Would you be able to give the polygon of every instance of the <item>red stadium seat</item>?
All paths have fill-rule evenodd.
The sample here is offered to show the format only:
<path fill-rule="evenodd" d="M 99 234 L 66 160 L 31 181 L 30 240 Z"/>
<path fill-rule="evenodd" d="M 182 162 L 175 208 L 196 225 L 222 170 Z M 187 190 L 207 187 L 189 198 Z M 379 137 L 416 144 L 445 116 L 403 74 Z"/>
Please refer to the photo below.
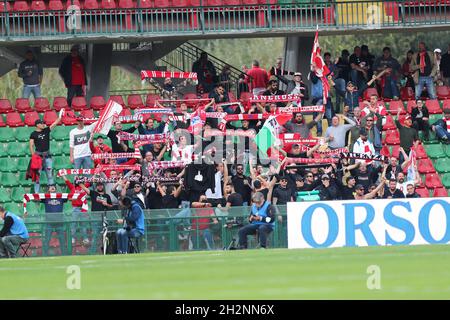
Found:
<path fill-rule="evenodd" d="M 383 130 L 395 130 L 397 128 L 395 124 L 394 120 L 392 116 L 388 114 L 386 117 L 386 122 L 383 126 Z"/>
<path fill-rule="evenodd" d="M 380 154 L 386 157 L 390 157 L 391 156 L 389 148 L 387 145 L 384 145 L 380 151 Z"/>
<path fill-rule="evenodd" d="M 418 170 L 420 174 L 436 173 L 434 166 L 432 162 L 429 158 L 425 158 L 425 159 L 418 160 Z"/>
<path fill-rule="evenodd" d="M 35 121 L 40 119 L 39 116 L 39 114 L 35 111 L 31 111 L 26 113 L 25 112 L 24 121 L 25 125 L 30 126 L 35 126 Z"/>
<path fill-rule="evenodd" d="M 188 1 L 186 0 L 172 0 L 172 6 L 175 7 L 188 7 Z"/>
<path fill-rule="evenodd" d="M 385 137 L 384 144 L 391 145 L 399 145 L 400 143 L 400 138 L 399 131 L 397 130 L 388 130 L 387 132 L 386 130 L 386 135 Z"/>
<path fill-rule="evenodd" d="M 84 0 L 83 5 L 82 5 L 84 10 L 94 10 L 99 8 L 99 6 L 97 0 Z"/>
<path fill-rule="evenodd" d="M 136 3 L 132 0 L 119 0 L 118 7 L 121 8 L 125 9 L 130 8 L 134 8 L 136 7 Z"/>
<path fill-rule="evenodd" d="M 444 99 L 443 105 L 443 109 L 450 109 L 450 99 L 446 99 L 445 101 Z"/>
<path fill-rule="evenodd" d="M 2 116 L 0 114 L 0 127 L 6 127 L 6 123 L 4 121 Z"/>
<path fill-rule="evenodd" d="M 62 1 L 58 0 L 50 0 L 48 6 L 49 10 L 64 10 L 64 5 L 63 7 Z"/>
<path fill-rule="evenodd" d="M 77 123 L 76 119 L 76 115 L 75 115 L 74 111 L 70 110 L 66 110 L 66 116 L 62 117 L 62 124 L 66 125 L 64 126 L 69 126 L 76 125 Z"/>
<path fill-rule="evenodd" d="M 120 116 L 132 116 L 132 114 L 130 110 L 131 109 L 125 108 L 123 108 L 120 114 Z"/>
<path fill-rule="evenodd" d="M 3 2 L 1 2 L 0 5 L 0 11 L 4 12 L 5 10 L 5 3 Z M 9 2 L 6 2 L 6 7 L 6 11 L 10 11 L 11 9 Z"/>
<path fill-rule="evenodd" d="M 13 112 L 14 110 L 9 100 L 7 99 L 0 99 L 0 113 L 6 113 Z"/>
<path fill-rule="evenodd" d="M 60 111 L 62 108 L 67 109 L 69 108 L 68 103 L 65 97 L 55 97 L 53 101 L 53 109 L 57 111 Z"/>
<path fill-rule="evenodd" d="M 223 1 L 224 3 L 222 4 L 229 6 L 237 6 L 241 5 L 241 0 L 225 0 Z M 216 1 L 218 0 L 213 0 Z"/>
<path fill-rule="evenodd" d="M 154 106 L 156 101 L 161 99 L 161 97 L 159 95 L 155 94 L 148 94 L 146 98 L 146 106 L 148 107 L 152 107 Z"/>
<path fill-rule="evenodd" d="M 154 0 L 154 7 L 157 8 L 168 8 L 170 7 L 170 3 L 169 0 Z"/>
<path fill-rule="evenodd" d="M 116 8 L 116 4 L 114 0 L 102 0 L 101 3 L 101 8 L 104 9 L 114 9 Z"/>
<path fill-rule="evenodd" d="M 426 100 L 425 104 L 430 114 L 442 114 L 442 109 L 440 108 L 439 101 L 437 100 Z"/>
<path fill-rule="evenodd" d="M 400 98 L 402 101 L 413 100 L 415 99 L 415 95 L 414 90 L 410 87 L 402 87 L 400 90 Z"/>
<path fill-rule="evenodd" d="M 36 111 L 41 113 L 46 111 L 51 110 L 51 108 L 48 99 L 43 97 L 39 97 L 41 98 L 36 98 L 35 101 L 34 108 Z"/>
<path fill-rule="evenodd" d="M 448 195 L 448 194 L 447 190 L 443 187 L 437 187 L 439 188 L 435 188 L 433 193 L 433 197 L 447 197 Z"/>
<path fill-rule="evenodd" d="M 113 101 L 119 104 L 123 107 L 125 107 L 125 104 L 123 99 L 121 95 L 112 95 L 111 94 L 110 99 Z"/>
<path fill-rule="evenodd" d="M 13 11 L 14 11 L 18 12 L 29 11 L 29 7 L 27 1 L 15 1 L 13 7 Z"/>
<path fill-rule="evenodd" d="M 7 126 L 11 127 L 15 127 L 24 126 L 24 124 L 19 113 L 17 112 L 10 112 L 12 113 L 8 113 L 6 117 L 6 122 Z"/>
<path fill-rule="evenodd" d="M 423 145 L 421 144 L 419 144 L 416 149 L 415 152 L 416 150 L 416 155 L 417 159 L 423 159 L 428 158 L 426 151 Z"/>
<path fill-rule="evenodd" d="M 414 100 L 409 100 L 407 103 L 407 111 L 410 115 L 412 113 L 412 109 L 416 107 L 416 101 Z"/>
<path fill-rule="evenodd" d="M 425 186 L 429 189 L 443 187 L 441 180 L 438 174 L 434 173 L 430 173 L 425 175 Z"/>
<path fill-rule="evenodd" d="M 403 102 L 401 101 L 396 101 L 394 100 L 389 103 L 389 113 L 393 115 L 396 115 L 399 109 L 401 110 L 400 114 L 406 114 L 406 112 L 404 108 Z"/>
<path fill-rule="evenodd" d="M 224 1 L 222 0 L 207 0 L 204 2 L 206 6 L 222 6 Z"/>
<path fill-rule="evenodd" d="M 141 96 L 138 94 L 132 94 L 127 97 L 127 102 L 128 106 L 130 109 L 143 108 L 144 106 Z"/>
<path fill-rule="evenodd" d="M 429 197 L 429 193 L 428 189 L 421 187 L 416 187 L 415 192 L 416 190 L 416 193 L 420 195 L 422 198 L 426 198 Z"/>
<path fill-rule="evenodd" d="M 370 96 L 375 95 L 378 97 L 379 97 L 378 93 L 376 89 L 377 88 L 368 88 L 364 91 L 363 98 L 364 96 L 364 100 L 370 100 Z"/>
<path fill-rule="evenodd" d="M 84 110 L 88 108 L 87 103 L 85 97 L 81 96 L 72 98 L 72 106 L 71 106 L 74 111 L 79 111 Z"/>
<path fill-rule="evenodd" d="M 139 8 L 152 8 L 153 6 L 153 0 L 141 0 L 139 3 Z"/>
<path fill-rule="evenodd" d="M 17 98 L 15 104 L 15 108 L 18 112 L 23 113 L 27 112 L 32 111 L 32 109 L 29 103 L 29 99 L 23 98 Z"/>
<path fill-rule="evenodd" d="M 32 1 L 31 6 L 31 10 L 36 11 L 43 11 L 47 10 L 47 8 L 45 2 L 41 0 L 36 0 L 38 1 Z"/>
<path fill-rule="evenodd" d="M 87 110 L 83 110 L 80 112 L 80 116 L 86 119 L 94 119 L 95 117 L 93 110 L 89 109 Z M 92 122 L 94 122 L 93 120 Z"/>
<path fill-rule="evenodd" d="M 90 100 L 90 108 L 94 109 L 95 110 L 102 110 L 105 106 L 106 104 L 105 99 L 101 96 L 93 96 Z M 74 110 L 76 110 L 75 107 Z"/>
<path fill-rule="evenodd" d="M 448 87 L 446 86 L 437 86 L 436 89 L 436 93 L 439 100 L 444 100 L 450 98 L 450 91 Z"/>
<path fill-rule="evenodd" d="M 51 110 L 44 112 L 43 119 L 47 126 L 50 126 L 58 117 L 57 113 L 55 111 Z M 63 121 L 64 120 L 65 117 L 63 117 Z"/>

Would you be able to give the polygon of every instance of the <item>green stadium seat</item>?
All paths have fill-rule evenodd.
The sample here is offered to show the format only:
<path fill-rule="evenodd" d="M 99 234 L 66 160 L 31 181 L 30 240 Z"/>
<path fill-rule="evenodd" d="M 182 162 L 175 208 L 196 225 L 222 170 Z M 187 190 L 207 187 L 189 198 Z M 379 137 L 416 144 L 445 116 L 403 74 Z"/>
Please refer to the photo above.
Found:
<path fill-rule="evenodd" d="M 50 153 L 55 156 L 58 156 L 63 155 L 63 143 L 54 141 L 51 141 L 50 146 Z"/>
<path fill-rule="evenodd" d="M 15 132 L 14 129 L 10 128 L 0 128 L 0 142 L 11 142 L 16 140 L 15 136 Z"/>
<path fill-rule="evenodd" d="M 438 120 L 443 118 L 442 114 L 430 114 L 429 117 L 429 121 L 430 125 L 434 124 Z"/>
<path fill-rule="evenodd" d="M 71 126 L 56 126 L 51 132 L 51 138 L 59 141 L 68 140 L 69 138 L 69 132 L 74 128 Z"/>
<path fill-rule="evenodd" d="M 9 143 L 7 147 L 7 154 L 10 156 L 20 157 L 29 155 L 29 144 L 28 144 L 24 142 L 11 142 L 13 143 Z"/>
<path fill-rule="evenodd" d="M 17 165 L 18 159 L 16 158 L 1 158 L 0 161 L 0 171 L 5 172 L 16 172 L 17 170 Z"/>
<path fill-rule="evenodd" d="M 35 216 L 33 217 L 40 216 L 43 212 L 44 214 L 45 208 L 44 210 L 43 204 L 37 201 L 29 201 L 27 204 L 27 212 L 29 216 Z M 22 211 L 23 213 L 23 209 L 22 207 Z"/>
<path fill-rule="evenodd" d="M 20 172 L 18 181 L 17 182 L 14 186 L 16 186 L 20 184 L 23 187 L 30 187 L 34 184 L 31 179 L 26 180 L 25 177 L 26 172 Z M 1 183 L 1 178 L 0 181 Z"/>
<path fill-rule="evenodd" d="M 450 188 L 450 173 L 447 173 L 442 176 L 442 183 L 447 189 Z"/>
<path fill-rule="evenodd" d="M 20 216 L 23 214 L 23 204 L 19 204 L 14 202 L 8 202 L 7 204 L 6 202 L 4 206 L 6 210 L 11 212 Z"/>
<path fill-rule="evenodd" d="M 69 156 L 70 154 L 70 148 L 69 141 L 65 141 L 67 142 L 64 142 L 62 147 L 62 151 L 64 155 Z"/>
<path fill-rule="evenodd" d="M 450 145 L 443 145 L 444 151 L 445 152 L 447 157 L 450 157 Z"/>
<path fill-rule="evenodd" d="M 0 188 L 0 202 L 2 203 L 9 202 L 11 201 L 11 197 L 9 189 L 4 188 Z"/>
<path fill-rule="evenodd" d="M 15 187 L 19 185 L 19 181 L 17 177 L 14 173 L 9 172 L 7 173 L 2 173 L 1 177 L 0 178 L 0 184 L 4 187 Z"/>
<path fill-rule="evenodd" d="M 19 186 L 12 189 L 11 198 L 14 202 L 18 202 L 23 203 L 23 198 L 24 194 L 29 193 L 28 191 L 23 188 L 24 187 Z"/>
<path fill-rule="evenodd" d="M 22 142 L 29 141 L 30 139 L 30 135 L 34 130 L 34 128 L 32 127 L 23 127 L 19 128 L 16 128 L 15 133 L 15 137 L 17 141 Z"/>
<path fill-rule="evenodd" d="M 433 159 L 442 158 L 446 157 L 443 147 L 441 144 L 433 144 L 431 145 L 426 145 L 424 146 L 428 156 Z"/>
<path fill-rule="evenodd" d="M 441 159 L 437 159 L 435 163 L 435 168 L 437 172 L 442 173 L 446 173 L 450 172 L 450 158 L 439 158 Z"/>
<path fill-rule="evenodd" d="M 71 166 L 70 162 L 68 157 L 64 156 L 57 156 L 53 157 L 53 167 L 55 170 L 64 169 L 70 168 Z"/>
<path fill-rule="evenodd" d="M 25 158 L 21 157 L 23 158 L 19 158 L 17 162 L 17 170 L 20 171 L 26 171 L 28 169 L 30 158 Z"/>
<path fill-rule="evenodd" d="M 42 186 L 47 187 L 48 181 L 46 173 L 42 172 L 40 175 L 40 182 L 41 188 Z"/>

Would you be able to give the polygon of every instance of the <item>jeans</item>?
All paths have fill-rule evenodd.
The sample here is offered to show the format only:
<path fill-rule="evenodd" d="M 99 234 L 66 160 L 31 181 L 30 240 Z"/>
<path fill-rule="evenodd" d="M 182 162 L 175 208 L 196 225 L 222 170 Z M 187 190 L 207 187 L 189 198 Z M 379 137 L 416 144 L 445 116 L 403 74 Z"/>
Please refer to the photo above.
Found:
<path fill-rule="evenodd" d="M 22 98 L 25 98 L 28 99 L 32 93 L 35 99 L 41 97 L 41 94 L 40 85 L 34 85 L 32 86 L 28 85 L 24 85 L 22 93 Z"/>
<path fill-rule="evenodd" d="M 436 125 L 435 127 L 435 131 L 436 135 L 439 139 L 446 140 L 450 140 L 450 134 L 447 130 L 445 127 L 445 129 L 441 126 L 440 125 Z"/>
<path fill-rule="evenodd" d="M 77 169 L 91 169 L 93 165 L 92 159 L 91 156 L 84 156 L 86 157 L 75 158 L 74 161 L 74 168 Z"/>
<path fill-rule="evenodd" d="M 46 157 L 43 162 L 43 170 L 39 171 L 41 172 L 41 175 L 43 171 L 45 171 L 49 185 L 54 184 L 54 181 L 52 173 L 52 158 L 50 157 Z M 34 185 L 34 189 L 35 193 L 39 193 L 40 191 L 40 186 L 39 182 L 36 182 Z"/>
<path fill-rule="evenodd" d="M 258 229 L 259 237 L 259 243 L 261 247 L 265 248 L 266 246 L 267 241 L 267 237 L 270 232 L 272 232 L 273 228 L 272 225 L 268 224 L 248 224 L 240 229 L 238 233 L 239 237 L 239 244 L 240 248 L 247 248 L 247 236 L 251 234 L 255 234 Z"/>
<path fill-rule="evenodd" d="M 186 225 L 190 225 L 190 220 L 191 219 L 187 218 L 191 216 L 191 213 L 190 208 L 184 208 L 173 217 L 176 218 L 180 218 L 178 219 L 171 219 L 170 221 L 175 225 L 183 224 Z"/>
<path fill-rule="evenodd" d="M 47 223 L 44 234 L 43 245 L 43 254 L 49 255 L 49 244 L 51 240 L 53 231 L 55 231 L 57 234 L 58 239 L 61 252 L 61 255 L 66 255 L 67 253 L 66 242 L 64 232 L 64 224 L 62 223 Z"/>
<path fill-rule="evenodd" d="M 122 228 L 117 230 L 116 235 L 117 241 L 117 245 L 118 253 L 127 253 L 128 251 L 128 246 L 129 238 L 138 238 L 143 235 L 136 229 L 132 229 L 128 231 L 124 228 Z"/>
<path fill-rule="evenodd" d="M 78 96 L 83 96 L 83 89 L 81 85 L 76 85 L 78 86 L 69 86 L 67 89 L 67 101 L 69 106 L 71 107 L 71 104 L 73 97 Z"/>
<path fill-rule="evenodd" d="M 27 242 L 27 239 L 25 239 L 17 235 L 8 235 L 10 236 L 5 236 L 1 238 L 0 239 L 0 258 L 8 258 L 6 257 L 12 258 L 16 257 L 16 253 L 18 248 L 20 244 Z"/>
<path fill-rule="evenodd" d="M 327 100 L 327 104 L 325 105 L 325 109 L 324 118 L 326 118 L 328 123 L 328 126 L 330 126 L 332 119 L 335 113 L 334 112 L 330 96 Z M 317 136 L 321 136 L 322 134 L 322 123 L 320 120 L 317 124 Z M 319 99 L 315 104 L 316 105 L 322 105 L 323 103 L 323 99 Z M 313 113 L 313 118 L 317 117 L 318 113 L 316 112 Z"/>
<path fill-rule="evenodd" d="M 215 245 L 213 240 L 213 236 L 209 228 L 208 229 L 198 230 L 194 233 L 195 240 L 196 239 L 198 235 L 198 237 L 205 242 L 205 243 L 207 250 L 213 250 L 215 249 Z M 201 245 L 197 246 L 200 247 L 200 246 Z"/>
<path fill-rule="evenodd" d="M 399 97 L 399 91 L 397 86 L 397 82 L 391 77 L 390 76 L 386 76 L 385 78 L 385 82 L 383 90 L 383 97 L 392 99 L 394 97 Z"/>
<path fill-rule="evenodd" d="M 419 81 L 415 88 L 415 96 L 416 100 L 420 98 L 425 84 L 426 88 L 427 86 L 427 91 L 430 99 L 436 99 L 435 89 L 434 85 L 433 78 L 429 76 L 419 76 Z"/>

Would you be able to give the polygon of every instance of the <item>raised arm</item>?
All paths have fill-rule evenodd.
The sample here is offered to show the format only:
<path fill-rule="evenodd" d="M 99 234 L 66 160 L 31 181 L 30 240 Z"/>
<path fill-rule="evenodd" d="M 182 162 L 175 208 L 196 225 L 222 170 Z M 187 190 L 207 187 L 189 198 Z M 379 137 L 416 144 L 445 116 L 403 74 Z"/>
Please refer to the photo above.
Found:
<path fill-rule="evenodd" d="M 371 192 L 365 195 L 364 194 L 364 199 L 373 199 L 382 188 L 384 188 L 385 182 L 385 178 L 382 178 L 380 182 L 376 188 Z"/>

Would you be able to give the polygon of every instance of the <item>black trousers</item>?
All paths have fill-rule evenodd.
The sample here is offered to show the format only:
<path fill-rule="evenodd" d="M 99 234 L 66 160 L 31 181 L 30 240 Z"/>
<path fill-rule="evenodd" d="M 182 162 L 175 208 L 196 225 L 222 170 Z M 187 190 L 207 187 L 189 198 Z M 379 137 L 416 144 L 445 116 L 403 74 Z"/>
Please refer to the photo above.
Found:
<path fill-rule="evenodd" d="M 266 246 L 267 241 L 267 237 L 270 232 L 272 232 L 273 228 L 272 225 L 268 224 L 249 224 L 239 229 L 238 233 L 239 237 L 239 244 L 240 248 L 247 248 L 247 236 L 250 235 L 255 234 L 258 229 L 259 237 L 259 242 L 261 247 L 265 248 Z"/>
<path fill-rule="evenodd" d="M 430 127 L 429 122 L 428 120 L 419 119 L 415 119 L 413 123 L 413 128 L 414 128 L 418 131 L 422 130 L 424 133 L 426 139 L 428 139 L 429 135 L 429 131 Z"/>
<path fill-rule="evenodd" d="M 81 85 L 77 85 L 73 86 L 69 86 L 67 89 L 67 101 L 69 106 L 71 107 L 71 104 L 73 97 L 78 96 L 83 96 L 83 90 Z"/>

